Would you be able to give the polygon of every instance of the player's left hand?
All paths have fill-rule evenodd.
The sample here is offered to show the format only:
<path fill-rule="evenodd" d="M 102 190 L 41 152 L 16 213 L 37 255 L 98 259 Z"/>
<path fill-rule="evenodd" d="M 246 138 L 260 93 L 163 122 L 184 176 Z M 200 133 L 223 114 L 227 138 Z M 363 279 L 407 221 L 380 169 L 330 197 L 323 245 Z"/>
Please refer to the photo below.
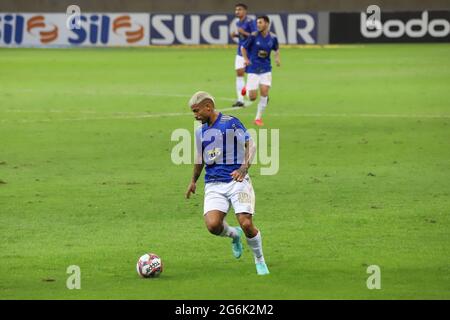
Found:
<path fill-rule="evenodd" d="M 281 61 L 279 59 L 275 59 L 277 60 L 275 61 L 278 68 L 279 67 L 281 66 Z"/>
<path fill-rule="evenodd" d="M 187 190 L 185 194 L 186 199 L 189 199 L 191 195 L 191 193 L 195 194 L 196 188 L 196 184 L 195 182 L 191 182 L 189 185 Z"/>
<path fill-rule="evenodd" d="M 241 167 L 241 168 L 238 169 L 233 171 L 230 175 L 232 176 L 234 181 L 242 182 L 247 174 L 247 169 Z"/>

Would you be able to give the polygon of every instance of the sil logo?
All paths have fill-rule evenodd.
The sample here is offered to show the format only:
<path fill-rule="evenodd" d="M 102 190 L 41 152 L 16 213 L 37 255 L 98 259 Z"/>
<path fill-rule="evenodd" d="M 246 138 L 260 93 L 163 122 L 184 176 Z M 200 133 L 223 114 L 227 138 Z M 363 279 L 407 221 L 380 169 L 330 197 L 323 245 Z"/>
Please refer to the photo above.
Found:
<path fill-rule="evenodd" d="M 110 36 L 113 34 L 124 40 L 130 44 L 140 41 L 144 38 L 144 26 L 133 21 L 129 15 L 120 15 L 113 18 L 109 15 L 103 14 L 92 14 L 88 15 L 81 15 L 79 18 L 81 22 L 81 25 L 79 29 L 73 29 L 68 40 L 70 44 L 74 44 L 76 45 L 88 43 L 89 44 L 108 44 L 110 40 Z M 72 21 L 67 22 L 72 24 Z"/>
<path fill-rule="evenodd" d="M 133 24 L 131 18 L 127 15 L 123 15 L 125 16 L 120 16 L 114 19 L 112 28 L 114 33 L 120 36 L 124 36 L 127 43 L 134 43 L 139 41 L 143 39 L 144 35 L 144 27 L 139 24 Z"/>
<path fill-rule="evenodd" d="M 45 22 L 45 17 L 41 15 L 31 17 L 27 22 L 27 26 L 26 29 L 28 33 L 35 37 L 39 37 L 41 43 L 44 44 L 50 43 L 55 40 L 58 36 L 58 27 L 53 24 L 49 24 Z"/>

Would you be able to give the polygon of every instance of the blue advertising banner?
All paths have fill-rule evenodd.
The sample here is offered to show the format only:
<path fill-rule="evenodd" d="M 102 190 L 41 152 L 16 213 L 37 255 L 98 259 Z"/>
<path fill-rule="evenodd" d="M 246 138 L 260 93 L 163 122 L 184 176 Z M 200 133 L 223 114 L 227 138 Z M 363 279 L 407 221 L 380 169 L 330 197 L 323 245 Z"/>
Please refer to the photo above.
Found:
<path fill-rule="evenodd" d="M 233 15 L 219 14 L 212 15 L 198 14 L 185 15 L 181 14 L 159 14 L 150 16 L 150 44 L 159 45 L 182 44 L 231 44 L 238 41 L 230 37 L 230 32 L 236 29 L 236 19 Z M 299 14 L 269 14 L 271 25 L 271 31 L 277 35 L 280 44 L 317 44 L 318 24 L 317 14 L 297 13 Z M 253 14 L 251 18 L 256 18 Z"/>

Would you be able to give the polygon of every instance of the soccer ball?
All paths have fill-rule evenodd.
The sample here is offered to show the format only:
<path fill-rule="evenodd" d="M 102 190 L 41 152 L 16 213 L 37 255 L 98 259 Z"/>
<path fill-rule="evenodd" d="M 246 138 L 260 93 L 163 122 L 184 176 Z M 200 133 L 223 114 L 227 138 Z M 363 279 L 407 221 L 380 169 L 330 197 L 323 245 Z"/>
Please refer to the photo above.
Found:
<path fill-rule="evenodd" d="M 142 277 L 147 278 L 158 277 L 163 270 L 163 266 L 162 261 L 157 255 L 152 253 L 148 253 L 140 257 L 138 261 L 136 266 L 137 270 L 137 273 Z"/>

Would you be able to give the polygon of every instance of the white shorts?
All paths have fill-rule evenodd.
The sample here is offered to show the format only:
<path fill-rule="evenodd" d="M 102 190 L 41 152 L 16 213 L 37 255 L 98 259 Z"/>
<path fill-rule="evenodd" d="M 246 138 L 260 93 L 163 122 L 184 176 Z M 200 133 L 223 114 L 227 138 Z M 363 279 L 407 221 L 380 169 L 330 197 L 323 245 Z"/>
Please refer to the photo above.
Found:
<path fill-rule="evenodd" d="M 235 70 L 241 69 L 245 69 L 245 61 L 243 57 L 238 55 L 236 55 L 235 60 Z"/>
<path fill-rule="evenodd" d="M 271 72 L 267 72 L 262 74 L 248 73 L 247 78 L 247 83 L 246 87 L 248 91 L 257 90 L 259 89 L 259 85 L 265 85 L 270 87 L 271 86 L 272 78 Z"/>
<path fill-rule="evenodd" d="M 247 213 L 254 214 L 255 204 L 255 194 L 249 175 L 242 182 L 232 181 L 228 183 L 222 182 L 211 182 L 205 184 L 204 211 L 204 215 L 211 210 L 218 210 L 222 212 L 227 213 L 231 204 L 233 207 L 235 214 L 240 213 Z"/>

